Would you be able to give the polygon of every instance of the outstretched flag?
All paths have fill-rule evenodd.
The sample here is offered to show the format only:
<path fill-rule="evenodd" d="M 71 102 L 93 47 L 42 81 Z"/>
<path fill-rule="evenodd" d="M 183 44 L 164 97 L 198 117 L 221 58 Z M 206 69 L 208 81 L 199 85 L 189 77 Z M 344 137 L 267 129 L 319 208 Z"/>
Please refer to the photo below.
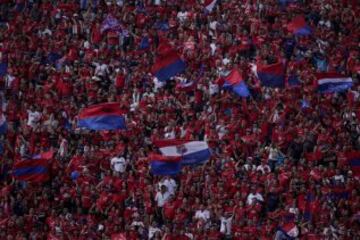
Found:
<path fill-rule="evenodd" d="M 35 154 L 32 158 L 16 162 L 13 168 L 12 175 L 19 180 L 25 181 L 36 182 L 44 182 L 48 180 L 49 178 L 49 163 L 53 156 L 53 151 L 48 151 L 50 152 L 46 152 L 36 155 Z"/>
<path fill-rule="evenodd" d="M 150 162 L 151 172 L 152 174 L 157 175 L 175 175 L 181 172 L 181 157 L 177 157 L 165 156 L 158 154 L 150 154 L 148 158 Z"/>
<path fill-rule="evenodd" d="M 158 48 L 158 55 L 155 61 L 155 63 L 152 67 L 152 72 L 159 81 L 164 81 L 168 80 L 172 77 L 184 71 L 186 67 L 186 66 L 185 62 L 181 59 L 176 51 L 172 49 L 170 45 L 165 43 L 161 44 Z"/>
<path fill-rule="evenodd" d="M 181 157 L 181 165 L 196 165 L 204 163 L 210 158 L 211 154 L 208 144 L 204 141 L 198 141 L 176 140 L 159 140 L 154 142 L 154 145 L 158 147 L 162 155 L 169 157 Z"/>
<path fill-rule="evenodd" d="M 317 79 L 318 91 L 322 93 L 326 93 L 339 92 L 344 91 L 352 87 L 353 83 L 352 79 L 351 77 L 347 77 L 341 74 L 328 72 L 326 73 L 319 73 L 316 75 Z"/>
<path fill-rule="evenodd" d="M 262 83 L 263 86 L 275 88 L 283 88 L 285 85 L 285 70 L 284 66 L 285 65 L 280 62 L 278 63 L 267 65 L 263 65 L 257 64 L 259 65 L 253 65 L 253 70 L 259 79 Z"/>
<path fill-rule="evenodd" d="M 103 103 L 88 107 L 84 109 L 79 113 L 78 118 L 78 127 L 83 128 L 94 130 L 105 130 L 124 129 L 126 128 L 125 123 L 124 111 L 120 109 L 119 104 L 117 103 Z"/>

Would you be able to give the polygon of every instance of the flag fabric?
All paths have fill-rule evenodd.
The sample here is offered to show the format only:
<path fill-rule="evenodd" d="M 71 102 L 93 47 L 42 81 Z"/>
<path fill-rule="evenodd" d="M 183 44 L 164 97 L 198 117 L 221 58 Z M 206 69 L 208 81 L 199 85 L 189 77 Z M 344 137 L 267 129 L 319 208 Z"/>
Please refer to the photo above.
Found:
<path fill-rule="evenodd" d="M 283 233 L 283 236 L 286 237 L 281 239 L 295 239 L 299 234 L 299 230 L 295 223 L 291 222 L 290 222 L 283 225 L 279 228 L 279 231 Z"/>
<path fill-rule="evenodd" d="M 308 26 L 305 20 L 304 16 L 299 15 L 293 19 L 292 20 L 287 26 L 288 31 L 292 32 L 294 35 L 301 36 L 306 36 L 311 34 L 312 32 L 311 28 Z"/>
<path fill-rule="evenodd" d="M 307 99 L 303 99 L 300 101 L 301 109 L 306 109 L 310 108 L 310 104 L 309 101 L 305 100 Z"/>
<path fill-rule="evenodd" d="M 0 77 L 2 77 L 6 75 L 7 73 L 8 64 L 6 63 L 0 63 Z"/>
<path fill-rule="evenodd" d="M 7 131 L 7 123 L 5 115 L 2 113 L 0 116 L 0 134 L 5 134 Z"/>
<path fill-rule="evenodd" d="M 325 56 L 323 56 L 319 54 L 314 54 L 313 59 L 313 63 L 316 68 L 317 72 L 327 72 L 328 68 L 328 62 Z"/>
<path fill-rule="evenodd" d="M 176 89 L 180 91 L 190 92 L 194 90 L 196 86 L 196 83 L 193 81 L 189 81 L 191 82 L 179 83 L 176 85 Z"/>
<path fill-rule="evenodd" d="M 49 159 L 30 159 L 26 160 L 23 160 L 18 162 L 14 164 L 13 173 L 12 171 L 13 176 L 19 180 L 25 181 L 36 182 L 44 182 L 48 180 L 49 179 L 49 175 L 48 168 Z"/>
<path fill-rule="evenodd" d="M 155 61 L 155 63 L 152 67 L 152 72 L 159 81 L 164 81 L 168 80 L 172 77 L 184 71 L 186 67 L 186 66 L 185 62 L 180 58 L 176 51 L 171 48 L 171 46 L 164 44 L 166 45 L 160 45 L 158 49 L 158 56 Z"/>
<path fill-rule="evenodd" d="M 233 69 L 224 79 L 224 83 L 223 87 L 229 87 L 238 95 L 243 97 L 247 97 L 250 96 L 250 93 L 248 88 L 244 80 L 243 80 L 241 75 L 237 69 Z"/>
<path fill-rule="evenodd" d="M 212 12 L 216 5 L 217 1 L 218 0 L 205 0 L 204 4 L 205 8 L 206 11 L 208 12 Z"/>
<path fill-rule="evenodd" d="M 126 240 L 126 234 L 124 233 L 115 233 L 111 235 L 111 240 Z"/>
<path fill-rule="evenodd" d="M 341 74 L 328 72 L 326 73 L 320 73 L 316 74 L 318 90 L 321 93 L 326 93 L 341 92 L 346 90 L 352 87 L 353 82 L 351 77 L 347 77 Z"/>
<path fill-rule="evenodd" d="M 301 202 L 302 202 L 302 209 L 301 209 L 303 212 L 303 219 L 306 221 L 310 221 L 317 210 L 317 202 L 314 195 L 310 193 L 307 193 L 304 198 Z"/>
<path fill-rule="evenodd" d="M 154 25 L 154 27 L 158 30 L 162 32 L 167 32 L 170 28 L 169 23 L 166 21 L 158 21 L 160 22 L 156 22 Z"/>
<path fill-rule="evenodd" d="M 262 83 L 263 86 L 274 88 L 283 88 L 285 85 L 285 72 L 284 65 L 281 63 L 274 63 L 276 64 L 266 65 L 262 65 L 258 64 L 253 66 L 253 70 L 256 74 L 259 79 Z"/>
<path fill-rule="evenodd" d="M 196 165 L 204 163 L 210 158 L 211 154 L 208 144 L 204 141 L 197 141 L 177 140 L 159 140 L 154 142 L 154 145 L 158 147 L 160 151 L 164 156 L 177 157 L 181 157 L 181 165 Z"/>
<path fill-rule="evenodd" d="M 291 87 L 300 86 L 301 84 L 300 79 L 299 81 L 298 75 L 290 75 L 288 78 L 288 85 Z"/>
<path fill-rule="evenodd" d="M 323 153 L 319 150 L 317 150 L 313 152 L 306 152 L 304 155 L 306 160 L 309 161 L 320 161 L 323 157 Z"/>
<path fill-rule="evenodd" d="M 360 177 L 360 151 L 354 151 L 346 153 L 346 156 L 348 163 L 350 166 L 354 176 L 356 176 Z"/>
<path fill-rule="evenodd" d="M 159 176 L 168 175 L 175 175 L 181 172 L 181 157 L 177 157 L 165 156 L 158 154 L 150 154 L 149 157 L 151 173 L 154 175 L 161 175 Z"/>
<path fill-rule="evenodd" d="M 54 152 L 52 151 L 46 151 L 48 152 L 43 152 L 39 154 L 36 154 L 32 156 L 32 159 L 42 159 L 51 160 L 53 158 Z"/>
<path fill-rule="evenodd" d="M 110 15 L 107 15 L 107 16 L 103 21 L 100 27 L 100 32 L 102 33 L 109 30 L 114 30 L 121 31 L 121 25 L 119 21 L 117 19 Z"/>
<path fill-rule="evenodd" d="M 142 38 L 140 44 L 139 48 L 142 50 L 147 49 L 151 46 L 150 45 L 149 37 L 146 36 Z"/>
<path fill-rule="evenodd" d="M 279 0 L 279 2 L 281 5 L 285 5 L 293 3 L 296 3 L 298 1 L 296 0 Z"/>
<path fill-rule="evenodd" d="M 84 109 L 79 113 L 78 118 L 78 127 L 83 128 L 94 130 L 106 130 L 125 129 L 126 127 L 125 122 L 124 111 L 120 109 L 119 104 L 117 103 L 103 103 L 88 107 Z"/>

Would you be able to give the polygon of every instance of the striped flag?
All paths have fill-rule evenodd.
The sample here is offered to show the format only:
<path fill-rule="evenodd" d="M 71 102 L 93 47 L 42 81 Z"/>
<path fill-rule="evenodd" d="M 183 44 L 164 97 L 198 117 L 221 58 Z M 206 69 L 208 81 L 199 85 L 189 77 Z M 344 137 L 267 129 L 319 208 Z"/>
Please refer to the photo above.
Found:
<path fill-rule="evenodd" d="M 325 73 L 319 73 L 316 75 L 317 79 L 318 92 L 323 93 L 328 93 L 339 92 L 344 91 L 352 87 L 353 83 L 353 82 L 351 77 L 347 77 L 341 74 L 337 73 L 334 73 L 329 72 Z"/>

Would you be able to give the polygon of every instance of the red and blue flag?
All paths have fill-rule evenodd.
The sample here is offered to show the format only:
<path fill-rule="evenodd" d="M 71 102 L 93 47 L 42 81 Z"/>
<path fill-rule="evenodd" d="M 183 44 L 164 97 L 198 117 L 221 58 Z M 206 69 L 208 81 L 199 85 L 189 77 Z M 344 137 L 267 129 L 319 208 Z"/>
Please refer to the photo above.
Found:
<path fill-rule="evenodd" d="M 155 154 L 150 154 L 148 158 L 150 162 L 150 170 L 153 175 L 161 175 L 159 176 L 166 175 L 177 175 L 181 170 L 181 157 L 163 156 L 165 155 Z"/>
<path fill-rule="evenodd" d="M 359 176 L 360 178 L 360 151 L 352 151 L 347 153 L 346 156 L 348 163 L 350 166 L 354 176 Z"/>
<path fill-rule="evenodd" d="M 117 19 L 110 15 L 107 15 L 107 16 L 103 21 L 100 28 L 100 32 L 102 33 L 109 30 L 117 31 L 121 31 L 121 25 L 119 21 Z"/>
<path fill-rule="evenodd" d="M 158 55 L 155 61 L 155 63 L 152 67 L 152 72 L 156 78 L 160 81 L 164 81 L 168 80 L 172 77 L 176 76 L 177 74 L 181 73 L 185 70 L 186 66 L 185 62 L 181 59 L 176 51 L 171 48 L 172 47 L 166 44 L 164 44 L 159 46 L 158 51 Z"/>
<path fill-rule="evenodd" d="M 206 162 L 211 156 L 211 152 L 208 145 L 205 141 L 194 141 L 170 139 L 160 140 L 154 142 L 154 145 L 158 147 L 163 156 L 170 157 L 180 157 L 181 161 L 181 165 L 198 165 Z"/>
<path fill-rule="evenodd" d="M 291 240 L 294 239 L 299 236 L 299 229 L 295 223 L 294 222 L 291 222 L 284 224 L 280 227 L 277 229 L 282 233 L 282 237 L 278 239 Z M 277 239 L 279 238 L 275 238 Z"/>
<path fill-rule="evenodd" d="M 78 118 L 78 122 L 77 126 L 81 128 L 85 128 L 93 130 L 106 130 L 125 129 L 126 127 L 125 122 L 124 111 L 120 108 L 119 103 L 103 103 L 101 104 L 93 105 L 84 109 L 79 113 Z"/>
<path fill-rule="evenodd" d="M 343 75 L 338 73 L 327 72 L 325 73 L 319 73 L 316 75 L 317 79 L 318 92 L 322 93 L 326 93 L 341 92 L 346 90 L 352 87 L 353 83 L 352 78 Z"/>
<path fill-rule="evenodd" d="M 250 96 L 250 93 L 248 88 L 240 73 L 237 69 L 233 69 L 224 79 L 224 82 L 223 87 L 226 88 L 230 88 L 238 95 L 242 97 L 246 97 Z"/>
<path fill-rule="evenodd" d="M 280 62 L 278 63 L 267 65 L 262 65 L 258 64 L 253 66 L 254 68 L 253 70 L 257 76 L 260 81 L 261 81 L 263 86 L 274 88 L 284 88 L 285 86 L 285 69 L 284 65 Z"/>
<path fill-rule="evenodd" d="M 217 2 L 217 0 L 205 0 L 204 4 L 205 8 L 206 11 L 211 13 L 215 7 Z"/>
<path fill-rule="evenodd" d="M 2 77 L 6 75 L 7 73 L 8 64 L 5 62 L 1 63 L 0 64 L 0 77 Z"/>
<path fill-rule="evenodd" d="M 7 123 L 5 115 L 2 113 L 0 116 L 0 134 L 5 134 L 7 131 Z"/>
<path fill-rule="evenodd" d="M 32 158 L 16 162 L 14 165 L 13 169 L 12 174 L 16 179 L 24 181 L 35 182 L 44 182 L 48 180 L 49 178 L 49 163 L 53 156 L 53 151 L 48 151 L 50 152 L 46 152 L 35 155 L 32 156 Z"/>
<path fill-rule="evenodd" d="M 308 24 L 307 24 L 305 19 L 304 16 L 298 15 L 300 16 L 295 17 L 287 26 L 288 31 L 293 33 L 294 35 L 301 36 L 306 36 L 311 34 L 312 32 L 312 30 Z"/>

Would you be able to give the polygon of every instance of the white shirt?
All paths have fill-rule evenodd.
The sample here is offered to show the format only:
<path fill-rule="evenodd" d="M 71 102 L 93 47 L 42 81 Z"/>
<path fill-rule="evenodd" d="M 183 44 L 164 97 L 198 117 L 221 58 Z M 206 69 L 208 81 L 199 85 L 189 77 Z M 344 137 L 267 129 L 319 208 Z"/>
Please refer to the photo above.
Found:
<path fill-rule="evenodd" d="M 8 89 L 12 87 L 12 83 L 16 78 L 13 76 L 9 74 L 8 74 L 5 76 L 6 86 Z"/>
<path fill-rule="evenodd" d="M 218 84 L 216 84 L 210 83 L 209 86 L 209 94 L 212 95 L 213 95 L 219 92 L 219 88 Z"/>
<path fill-rule="evenodd" d="M 143 222 L 139 221 L 133 221 L 131 224 L 131 226 L 140 226 L 144 227 L 144 226 Z"/>
<path fill-rule="evenodd" d="M 334 178 L 335 181 L 339 181 L 343 183 L 344 183 L 345 180 L 343 175 L 335 175 Z"/>
<path fill-rule="evenodd" d="M 159 207 L 163 207 L 165 203 L 166 203 L 170 196 L 170 195 L 169 191 L 166 191 L 163 195 L 160 191 L 158 192 L 157 193 L 155 197 L 155 201 L 157 202 L 157 206 Z"/>
<path fill-rule="evenodd" d="M 217 48 L 215 43 L 211 43 L 210 45 L 211 51 L 211 55 L 214 56 Z"/>
<path fill-rule="evenodd" d="M 217 26 L 217 21 L 212 21 L 209 26 L 211 30 L 215 31 Z"/>
<path fill-rule="evenodd" d="M 111 166 L 113 166 L 113 168 L 116 172 L 120 172 L 121 173 L 125 172 L 126 168 L 126 161 L 124 157 L 115 157 L 111 159 Z"/>
<path fill-rule="evenodd" d="M 222 61 L 224 65 L 226 65 L 231 62 L 230 61 L 228 58 L 224 58 Z"/>
<path fill-rule="evenodd" d="M 178 12 L 177 17 L 178 18 L 180 22 L 184 22 L 186 19 L 188 14 L 185 10 L 185 12 Z"/>
<path fill-rule="evenodd" d="M 278 150 L 275 148 L 270 148 L 269 153 L 269 160 L 274 160 L 272 161 L 277 160 L 278 154 Z"/>
<path fill-rule="evenodd" d="M 150 226 L 148 232 L 148 239 L 150 239 L 154 236 L 156 232 L 160 232 L 162 231 L 158 228 Z"/>
<path fill-rule="evenodd" d="M 206 220 L 210 219 L 210 213 L 209 211 L 205 209 L 206 210 L 201 211 L 203 210 L 197 210 L 195 214 L 195 218 L 198 219 L 203 219 L 204 221 L 208 221 Z"/>
<path fill-rule="evenodd" d="M 162 185 L 165 185 L 167 187 L 168 191 L 170 194 L 174 194 L 176 190 L 177 186 L 177 185 L 174 179 L 170 178 L 171 179 L 166 179 L 163 181 L 159 182 L 159 187 L 160 189 Z"/>
<path fill-rule="evenodd" d="M 27 111 L 28 115 L 28 120 L 27 125 L 33 127 L 37 124 L 40 119 L 42 114 L 37 111 L 31 111 L 29 110 Z"/>
<path fill-rule="evenodd" d="M 229 235 L 231 234 L 232 218 L 232 217 L 227 218 L 223 217 L 220 218 L 221 223 L 220 232 L 224 234 Z"/>
<path fill-rule="evenodd" d="M 250 205 L 252 204 L 255 199 L 259 200 L 260 201 L 264 201 L 264 200 L 261 194 L 259 193 L 255 193 L 257 194 L 250 193 L 247 198 L 247 204 Z"/>
<path fill-rule="evenodd" d="M 105 75 L 108 71 L 108 65 L 103 63 L 104 64 L 94 63 L 95 67 L 96 65 L 95 70 L 95 75 L 98 76 L 105 76 Z"/>
<path fill-rule="evenodd" d="M 153 79 L 154 85 L 154 90 L 156 93 L 158 89 L 163 87 L 165 85 L 165 81 L 161 82 L 163 81 L 159 81 L 156 77 Z"/>
<path fill-rule="evenodd" d="M 259 165 L 256 170 L 259 171 L 261 171 L 263 174 L 271 172 L 271 170 L 269 166 L 267 165 Z"/>

